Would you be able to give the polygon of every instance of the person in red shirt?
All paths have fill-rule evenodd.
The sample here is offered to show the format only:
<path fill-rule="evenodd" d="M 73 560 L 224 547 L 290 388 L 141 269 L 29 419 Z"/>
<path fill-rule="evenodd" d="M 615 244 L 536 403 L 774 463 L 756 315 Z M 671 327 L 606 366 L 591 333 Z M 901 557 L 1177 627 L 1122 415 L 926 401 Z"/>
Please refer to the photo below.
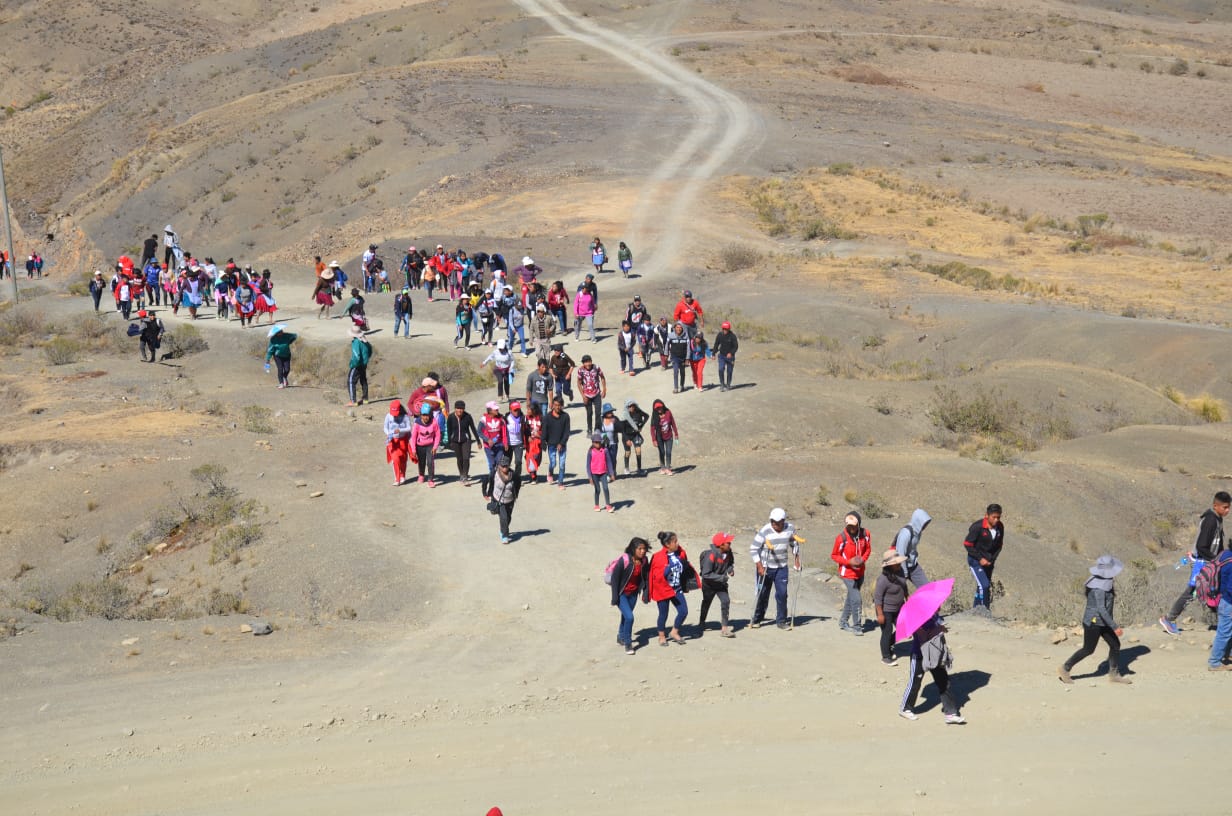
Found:
<path fill-rule="evenodd" d="M 683 296 L 674 309 L 672 319 L 684 325 L 687 334 L 691 339 L 696 331 L 704 328 L 704 313 L 701 304 L 693 298 L 692 292 L 684 289 Z"/>
<path fill-rule="evenodd" d="M 831 558 L 839 567 L 838 573 L 846 588 L 847 592 L 839 623 L 840 629 L 858 636 L 863 634 L 864 628 L 861 591 L 863 585 L 866 563 L 871 554 L 871 535 L 862 527 L 860 515 L 852 510 L 845 518 L 845 526 L 835 540 Z"/>
<path fill-rule="evenodd" d="M 617 642 L 624 647 L 626 655 L 633 655 L 635 651 L 632 639 L 632 630 L 634 619 L 634 612 L 639 595 L 643 596 L 643 602 L 648 602 L 648 584 L 649 567 L 646 557 L 649 542 L 639 537 L 633 537 L 622 555 L 614 564 L 611 575 L 612 604 L 620 609 L 621 621 L 618 631 Z"/>
<path fill-rule="evenodd" d="M 666 627 L 669 606 L 676 606 L 676 616 L 672 627 L 670 640 L 682 645 L 686 643 L 679 630 L 688 615 L 688 609 L 685 591 L 701 588 L 696 571 L 688 563 L 686 551 L 680 545 L 674 532 L 662 531 L 657 534 L 662 547 L 650 560 L 649 575 L 649 599 L 656 602 L 658 606 L 657 628 L 659 645 L 665 647 L 669 645 Z"/>

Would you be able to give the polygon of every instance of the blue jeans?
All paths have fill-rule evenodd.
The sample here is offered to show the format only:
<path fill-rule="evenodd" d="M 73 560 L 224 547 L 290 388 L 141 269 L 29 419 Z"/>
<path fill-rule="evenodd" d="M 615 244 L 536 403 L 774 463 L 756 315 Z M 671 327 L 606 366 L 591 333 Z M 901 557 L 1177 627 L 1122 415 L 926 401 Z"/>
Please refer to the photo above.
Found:
<path fill-rule="evenodd" d="M 730 387 L 734 365 L 734 357 L 729 358 L 721 354 L 716 356 L 718 363 L 718 377 L 720 386 Z"/>
<path fill-rule="evenodd" d="M 575 317 L 575 339 L 580 340 L 582 331 L 584 325 L 588 328 L 590 340 L 596 342 L 594 319 L 593 315 L 579 315 Z"/>
<path fill-rule="evenodd" d="M 520 341 L 521 352 L 525 357 L 527 350 L 525 336 L 525 324 L 515 327 L 511 325 L 507 327 L 507 338 L 509 351 L 513 352 L 515 337 Z"/>
<path fill-rule="evenodd" d="M 484 447 L 484 452 L 488 463 L 489 475 L 495 471 L 496 464 L 502 455 L 507 455 L 507 451 L 500 446 Z"/>
<path fill-rule="evenodd" d="M 569 379 L 554 378 L 554 395 L 557 396 L 567 397 L 570 402 L 573 398 L 573 393 L 571 384 Z"/>
<path fill-rule="evenodd" d="M 550 313 L 557 322 L 557 324 L 561 333 L 566 333 L 568 326 L 568 318 L 566 310 L 563 308 L 551 310 Z"/>
<path fill-rule="evenodd" d="M 761 583 L 761 590 L 757 598 L 752 622 L 759 623 L 763 621 L 768 605 L 771 588 L 775 591 L 776 609 L 775 623 L 786 623 L 787 615 L 788 587 L 788 566 L 777 568 L 767 568 Z"/>
<path fill-rule="evenodd" d="M 1226 596 L 1221 596 L 1218 608 L 1218 620 L 1216 634 L 1208 661 L 1210 667 L 1219 667 L 1223 659 L 1227 657 L 1232 640 L 1232 604 L 1228 601 Z"/>
<path fill-rule="evenodd" d="M 567 449 L 562 447 L 558 451 L 556 446 L 549 446 L 548 451 L 548 456 L 549 466 L 548 470 L 549 476 L 554 476 L 563 484 L 565 476 L 565 469 Z"/>
<path fill-rule="evenodd" d="M 393 332 L 394 336 L 398 335 L 399 327 L 405 325 L 404 336 L 409 337 L 410 321 L 410 317 L 406 315 L 395 315 L 395 326 Z"/>
<path fill-rule="evenodd" d="M 974 597 L 973 608 L 982 606 L 990 610 L 991 600 L 991 584 L 994 565 L 981 566 L 978 558 L 969 555 L 967 559 L 969 567 L 976 581 L 976 588 Z"/>
<path fill-rule="evenodd" d="M 621 616 L 621 621 L 618 631 L 618 641 L 627 645 L 631 643 L 632 631 L 634 619 L 634 612 L 638 598 L 638 591 L 627 594 L 621 593 L 618 597 L 618 606 Z"/>
<path fill-rule="evenodd" d="M 675 605 L 677 610 L 673 626 L 677 630 L 684 622 L 688 614 L 687 602 L 684 594 L 677 591 L 676 595 L 669 599 L 657 601 L 658 609 L 657 629 L 660 634 L 664 634 L 669 609 L 669 605 Z"/>

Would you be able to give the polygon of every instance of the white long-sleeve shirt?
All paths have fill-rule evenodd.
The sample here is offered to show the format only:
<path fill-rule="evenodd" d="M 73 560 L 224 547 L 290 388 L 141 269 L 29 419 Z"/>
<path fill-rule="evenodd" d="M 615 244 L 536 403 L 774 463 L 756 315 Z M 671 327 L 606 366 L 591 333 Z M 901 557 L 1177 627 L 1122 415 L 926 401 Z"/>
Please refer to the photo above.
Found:
<path fill-rule="evenodd" d="M 761 563 L 767 568 L 780 568 L 788 566 L 788 553 L 799 556 L 799 544 L 795 539 L 795 529 L 792 523 L 786 521 L 781 532 L 776 532 L 770 523 L 765 524 L 754 537 L 750 547 L 751 558 L 754 564 Z"/>

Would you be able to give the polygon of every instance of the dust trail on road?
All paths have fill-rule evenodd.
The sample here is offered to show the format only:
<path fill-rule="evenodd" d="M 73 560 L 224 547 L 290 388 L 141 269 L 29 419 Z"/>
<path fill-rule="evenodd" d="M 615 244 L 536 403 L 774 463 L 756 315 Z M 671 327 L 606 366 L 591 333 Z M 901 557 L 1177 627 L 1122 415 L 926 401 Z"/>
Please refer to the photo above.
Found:
<path fill-rule="evenodd" d="M 513 0 L 518 6 L 538 17 L 559 34 L 607 54 L 634 69 L 671 94 L 682 97 L 695 114 L 693 126 L 681 137 L 675 149 L 658 163 L 641 192 L 631 222 L 625 232 L 634 247 L 648 246 L 648 250 L 639 253 L 639 265 L 665 268 L 675 261 L 686 238 L 683 222 L 705 185 L 719 172 L 750 135 L 761 129 L 758 118 L 739 97 L 712 83 L 651 47 L 647 40 L 635 34 L 610 30 L 567 9 L 559 0 Z M 664 203 L 665 186 L 673 182 L 673 195 Z M 647 234 L 647 224 L 654 224 L 658 235 Z"/>

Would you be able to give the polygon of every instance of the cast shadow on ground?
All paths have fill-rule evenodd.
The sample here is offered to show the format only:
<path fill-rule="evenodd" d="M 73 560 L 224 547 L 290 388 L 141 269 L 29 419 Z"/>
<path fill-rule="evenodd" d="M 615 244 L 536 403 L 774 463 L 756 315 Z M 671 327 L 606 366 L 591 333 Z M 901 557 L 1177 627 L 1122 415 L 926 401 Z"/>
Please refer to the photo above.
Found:
<path fill-rule="evenodd" d="M 1137 645 L 1120 650 L 1122 665 L 1127 669 L 1138 658 L 1150 653 L 1150 648 L 1145 645 Z M 1077 674 L 1071 675 L 1074 680 L 1095 678 L 1107 676 L 1109 667 L 1106 659 L 1097 663 L 1093 671 L 1081 675 Z M 1125 674 L 1133 674 L 1126 670 Z"/>
<path fill-rule="evenodd" d="M 729 386 L 729 390 L 736 390 L 745 388 L 756 387 L 757 384 L 754 382 L 744 382 Z"/>
<path fill-rule="evenodd" d="M 988 685 L 992 674 L 981 670 L 968 670 L 950 674 L 950 688 L 956 704 L 960 710 L 967 705 L 972 694 Z M 935 683 L 930 682 L 932 676 L 926 672 L 923 681 L 925 685 L 921 695 L 921 702 L 914 709 L 917 714 L 922 714 L 940 705 L 940 699 Z"/>
<path fill-rule="evenodd" d="M 532 538 L 552 533 L 551 530 L 546 528 L 537 528 L 537 529 L 521 531 L 511 531 L 510 540 L 513 542 L 518 541 L 524 538 Z"/>

